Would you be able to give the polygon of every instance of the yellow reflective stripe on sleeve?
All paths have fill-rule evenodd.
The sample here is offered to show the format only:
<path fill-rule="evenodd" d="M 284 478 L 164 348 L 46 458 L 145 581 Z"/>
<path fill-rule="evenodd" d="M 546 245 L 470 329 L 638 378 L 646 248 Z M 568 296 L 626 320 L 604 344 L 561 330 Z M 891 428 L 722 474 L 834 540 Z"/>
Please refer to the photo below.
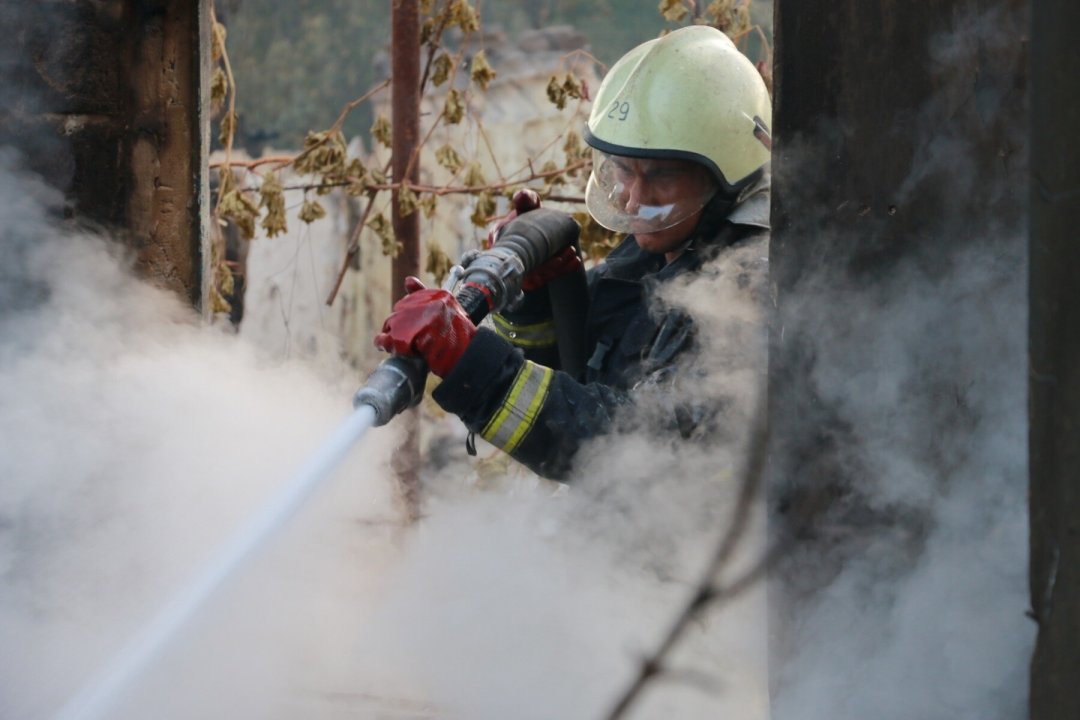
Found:
<path fill-rule="evenodd" d="M 493 320 L 497 334 L 518 347 L 531 348 L 549 347 L 556 345 L 556 338 L 554 322 L 550 321 L 526 325 L 512 323 L 499 315 L 494 315 Z"/>
<path fill-rule="evenodd" d="M 481 432 L 481 436 L 494 445 L 509 453 L 513 452 L 533 427 L 537 416 L 545 401 L 554 372 L 555 371 L 527 360 L 519 371 L 509 392 L 502 405 Z"/>

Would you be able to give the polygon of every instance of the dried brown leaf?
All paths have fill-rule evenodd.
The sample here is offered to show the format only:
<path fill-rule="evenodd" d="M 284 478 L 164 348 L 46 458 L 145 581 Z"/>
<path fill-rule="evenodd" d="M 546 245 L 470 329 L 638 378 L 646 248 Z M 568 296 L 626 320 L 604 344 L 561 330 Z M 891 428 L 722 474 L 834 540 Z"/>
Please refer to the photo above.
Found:
<path fill-rule="evenodd" d="M 240 230 L 244 238 L 249 240 L 254 238 L 255 232 L 255 221 L 259 214 L 259 206 L 245 193 L 236 187 L 223 194 L 217 208 L 219 216 L 233 222 Z"/>
<path fill-rule="evenodd" d="M 750 0 L 713 0 L 706 9 L 705 13 L 712 25 L 730 36 L 737 36 L 746 32 L 751 27 L 750 10 Z"/>
<path fill-rule="evenodd" d="M 456 149 L 448 144 L 445 144 L 435 151 L 435 155 L 436 161 L 443 167 L 452 173 L 457 173 L 464 165 L 464 161 L 457 152 Z"/>
<path fill-rule="evenodd" d="M 397 242 L 394 237 L 392 225 L 381 212 L 370 218 L 366 224 L 382 241 L 382 250 L 384 254 L 390 257 L 397 257 L 402 248 L 401 243 Z"/>
<path fill-rule="evenodd" d="M 259 206 L 266 209 L 266 214 L 261 223 L 269 238 L 287 232 L 287 222 L 285 208 L 284 190 L 281 181 L 274 172 L 266 172 L 262 177 L 262 182 L 259 189 L 260 199 Z"/>
<path fill-rule="evenodd" d="M 421 33 L 420 42 L 422 46 L 430 43 L 433 37 L 435 29 L 435 22 L 433 18 L 428 17 L 424 21 L 421 28 Z"/>
<path fill-rule="evenodd" d="M 416 212 L 418 204 L 418 199 L 416 193 L 406 184 L 402 184 L 397 193 L 398 203 L 398 212 L 401 217 L 406 217 Z"/>
<path fill-rule="evenodd" d="M 562 84 L 562 88 L 566 95 L 566 96 L 577 99 L 583 98 L 584 94 L 582 82 L 575 78 L 571 73 L 567 73 Z"/>
<path fill-rule="evenodd" d="M 432 218 L 435 212 L 437 203 L 437 197 L 433 194 L 425 194 L 417 202 L 418 206 L 422 209 L 425 217 L 429 219 Z"/>
<path fill-rule="evenodd" d="M 347 183 L 345 189 L 346 193 L 352 196 L 358 196 L 364 193 L 371 179 L 368 173 L 368 170 L 359 158 L 353 158 L 345 169 L 344 174 L 343 181 Z"/>
<path fill-rule="evenodd" d="M 220 123 L 219 140 L 222 145 L 231 146 L 235 131 L 236 121 L 236 113 L 232 112 L 226 112 L 222 117 Z"/>
<path fill-rule="evenodd" d="M 220 67 L 216 67 L 212 75 L 210 86 L 211 106 L 215 112 L 222 107 L 226 99 L 228 87 L 226 74 Z"/>
<path fill-rule="evenodd" d="M 559 110 L 564 109 L 566 104 L 566 92 L 556 75 L 552 75 L 549 80 L 546 90 L 548 98 Z"/>
<path fill-rule="evenodd" d="M 371 128 L 371 133 L 374 139 L 388 148 L 392 146 L 392 127 L 390 121 L 384 115 L 379 114 L 376 118 Z"/>
<path fill-rule="evenodd" d="M 561 81 L 555 74 L 550 77 L 546 90 L 548 98 L 560 110 L 565 108 L 568 98 L 583 98 L 587 91 L 582 81 L 577 80 L 571 73 L 566 73 Z"/>
<path fill-rule="evenodd" d="M 466 0 L 453 0 L 450 10 L 450 20 L 447 27 L 457 25 L 466 33 L 474 32 L 479 29 L 479 19 L 475 8 Z"/>
<path fill-rule="evenodd" d="M 467 170 L 463 181 L 466 186 L 472 188 L 481 187 L 486 184 L 486 179 L 479 163 L 474 161 L 470 163 Z"/>
<path fill-rule="evenodd" d="M 661 0 L 658 6 L 659 11 L 668 22 L 681 22 L 690 12 L 681 0 Z"/>
<path fill-rule="evenodd" d="M 473 224 L 478 227 L 484 228 L 495 214 L 497 208 L 496 203 L 490 192 L 483 192 L 477 196 L 477 201 L 470 219 Z"/>
<path fill-rule="evenodd" d="M 326 216 L 326 210 L 318 201 L 305 200 L 298 215 L 299 219 L 305 223 L 309 224 Z"/>
<path fill-rule="evenodd" d="M 452 125 L 460 123 L 464 116 L 465 112 L 465 103 L 463 95 L 457 89 L 452 89 L 448 93 L 444 108 L 444 116 L 447 123 Z"/>
<path fill-rule="evenodd" d="M 473 56 L 470 65 L 470 74 L 471 80 L 481 88 L 486 90 L 491 81 L 496 77 L 497 73 L 488 62 L 485 51 L 481 50 Z"/>
<path fill-rule="evenodd" d="M 566 135 L 566 139 L 563 145 L 563 151 L 565 152 L 567 164 L 573 164 L 585 158 L 588 154 L 588 150 L 583 143 L 580 135 L 574 130 L 569 130 Z"/>
<path fill-rule="evenodd" d="M 449 256 L 437 242 L 432 240 L 427 243 L 427 253 L 425 265 L 425 271 L 433 277 L 436 283 L 441 286 L 448 274 L 454 263 Z"/>
<path fill-rule="evenodd" d="M 453 64 L 451 58 L 446 52 L 441 52 L 435 59 L 432 64 L 431 82 L 436 87 L 440 86 L 447 81 L 453 68 Z"/>

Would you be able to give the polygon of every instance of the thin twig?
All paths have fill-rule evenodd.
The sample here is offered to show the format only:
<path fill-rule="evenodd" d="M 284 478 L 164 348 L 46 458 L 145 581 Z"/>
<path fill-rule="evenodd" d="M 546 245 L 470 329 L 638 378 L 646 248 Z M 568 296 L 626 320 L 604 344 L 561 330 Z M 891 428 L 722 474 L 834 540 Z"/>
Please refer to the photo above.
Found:
<path fill-rule="evenodd" d="M 348 114 L 360 104 L 368 99 L 376 93 L 391 85 L 391 79 L 387 78 L 367 91 L 364 95 L 346 104 L 332 126 L 326 131 L 323 139 L 307 148 L 289 160 L 281 162 L 274 170 L 280 170 L 291 164 L 295 164 L 329 141 L 336 134 L 340 131 Z"/>
<path fill-rule="evenodd" d="M 367 204 L 359 220 L 351 233 L 345 257 L 332 288 L 326 299 L 325 304 L 331 306 L 340 288 L 352 259 L 359 249 L 359 238 L 372 209 L 378 191 L 369 191 L 367 195 Z"/>
<path fill-rule="evenodd" d="M 242 168 L 246 169 L 250 171 L 264 164 L 277 163 L 285 162 L 286 164 L 296 159 L 297 155 L 272 155 L 250 160 L 215 161 L 209 164 L 210 169 L 217 169 L 228 166 Z"/>
<path fill-rule="evenodd" d="M 570 131 L 573 124 L 579 121 L 584 100 L 578 99 L 577 106 L 567 122 L 559 133 L 558 133 L 545 145 L 533 154 L 534 157 L 539 157 L 549 150 L 560 140 L 565 138 L 568 131 Z M 524 171 L 527 167 L 532 171 L 532 156 L 527 161 L 526 165 L 511 174 L 516 175 Z"/>
<path fill-rule="evenodd" d="M 419 159 L 420 153 L 445 118 L 445 104 L 443 109 L 436 118 L 424 136 L 412 151 L 401 180 L 408 178 Z M 454 56 L 451 68 L 448 77 L 448 82 L 452 85 L 460 64 L 463 59 L 466 45 L 463 45 Z M 467 109 L 470 97 L 467 93 L 463 93 Z M 396 177 L 395 181 L 400 180 Z"/>
<path fill-rule="evenodd" d="M 267 164 L 276 164 L 275 170 L 279 170 L 306 156 L 327 141 L 323 141 L 298 154 L 265 156 L 260 158 L 243 161 L 239 160 L 232 161 L 228 160 L 213 162 L 209 167 L 213 169 L 223 167 L 240 167 L 252 171 L 259 166 Z M 327 133 L 328 138 L 341 129 L 348 115 L 359 105 L 377 93 L 390 85 L 391 80 L 388 78 L 369 89 L 364 95 L 347 103 Z"/>
<path fill-rule="evenodd" d="M 407 185 L 412 191 L 420 193 L 428 193 L 438 196 L 452 194 L 474 194 L 478 192 L 497 190 L 560 174 L 568 170 L 579 169 L 587 165 L 590 161 L 580 161 L 573 165 L 553 171 L 534 173 L 531 177 L 514 181 L 509 181 L 482 187 L 449 186 Z M 367 186 L 369 201 L 363 215 L 351 234 L 346 256 L 339 271 L 336 281 L 326 301 L 327 306 L 332 304 L 340 288 L 352 257 L 358 248 L 359 236 L 371 211 L 375 196 L 379 191 L 390 190 L 400 187 L 402 183 L 388 183 Z M 322 185 L 289 187 L 285 189 L 311 189 L 321 187 L 332 187 L 346 185 L 350 183 L 326 183 Z M 555 196 L 546 198 L 554 201 L 571 202 L 584 202 L 583 198 Z"/>
<path fill-rule="evenodd" d="M 422 94 L 430 75 L 430 70 L 436 53 L 441 47 L 441 40 L 442 36 L 450 17 L 450 8 L 453 0 L 446 0 L 438 18 L 437 26 L 433 31 L 431 40 L 429 40 L 429 50 L 420 84 L 419 91 Z"/>
<path fill-rule="evenodd" d="M 722 588 L 716 585 L 716 578 L 728 563 L 745 535 L 747 526 L 752 515 L 754 501 L 761 495 L 769 433 L 763 402 L 754 423 L 745 467 L 732 523 L 721 538 L 711 560 L 702 573 L 693 596 L 682 609 L 657 647 L 644 658 L 635 677 L 620 696 L 604 720 L 617 720 L 622 719 L 652 679 L 662 673 L 666 659 L 681 638 L 687 627 L 706 609 L 722 598 L 728 601 L 747 589 L 764 575 L 775 554 L 771 551 L 742 577 Z"/>
<path fill-rule="evenodd" d="M 345 257 L 339 270 L 335 283 L 326 300 L 326 305 L 331 306 L 334 301 L 349 267 L 352 258 L 359 249 L 359 239 L 380 189 L 371 186 L 367 190 L 368 202 L 361 217 L 351 233 Z M 384 174 L 389 171 L 391 162 L 389 159 L 383 169 Z"/>
<path fill-rule="evenodd" d="M 591 160 L 583 160 L 564 167 L 546 171 L 535 171 L 526 177 L 480 186 L 438 186 L 408 183 L 409 189 L 419 194 L 427 193 L 437 196 L 460 194 L 477 194 L 502 190 L 513 186 L 526 184 L 535 180 L 541 180 L 568 172 L 587 168 L 591 165 Z M 356 183 L 360 179 L 351 177 L 341 181 L 290 185 L 283 187 L 283 190 L 303 190 L 308 191 L 329 188 L 347 187 Z M 400 189 L 402 183 L 388 182 L 386 183 L 365 185 L 365 189 L 379 191 Z M 584 203 L 584 197 L 548 195 L 545 199 L 553 201 Z M 248 187 L 245 191 L 255 189 Z"/>
<path fill-rule="evenodd" d="M 407 183 L 410 190 L 419 194 L 429 194 L 437 196 L 460 194 L 474 194 L 497 191 L 536 180 L 540 180 L 585 168 L 591 164 L 591 160 L 581 160 L 565 167 L 544 171 L 536 171 L 527 177 L 479 186 L 441 186 Z M 339 182 L 321 183 L 287 186 L 285 190 L 309 190 L 323 188 L 345 187 L 353 184 L 361 179 L 351 177 Z M 367 185 L 364 189 L 382 191 L 399 189 L 403 183 L 393 182 Z M 583 202 L 583 198 L 552 196 L 547 199 L 571 202 Z"/>
<path fill-rule="evenodd" d="M 502 181 L 507 180 L 499 164 L 498 159 L 493 149 L 487 132 L 479 118 L 473 118 L 474 122 L 488 152 L 490 159 L 491 159 L 497 174 Z"/>
<path fill-rule="evenodd" d="M 746 37 L 751 34 L 756 34 L 759 38 L 765 53 L 764 61 L 771 66 L 773 57 L 773 51 L 763 29 L 759 23 L 748 27 L 744 30 L 732 36 L 732 41 L 737 44 Z"/>
<path fill-rule="evenodd" d="M 593 54 L 582 48 L 578 48 L 563 55 L 560 59 L 560 63 L 564 62 L 568 62 L 570 58 L 575 58 L 575 56 L 580 56 L 586 58 L 597 66 L 601 71 L 601 77 L 608 71 L 608 66 L 597 59 Z M 569 71 L 574 71 L 577 67 L 576 62 L 569 62 Z"/>
<path fill-rule="evenodd" d="M 363 95 L 347 103 L 344 107 L 332 126 L 330 131 L 339 131 L 343 128 L 344 123 L 348 116 L 354 109 L 377 93 L 390 86 L 392 81 L 391 78 L 385 78 L 384 80 L 372 87 Z"/>
<path fill-rule="evenodd" d="M 437 25 L 428 44 L 429 50 L 419 85 L 418 91 L 422 98 L 428 81 L 436 53 L 441 47 L 442 36 L 450 19 L 452 0 L 446 0 L 438 17 Z M 421 142 L 416 145 L 411 155 L 404 174 L 405 178 L 409 177 L 413 167 L 418 160 L 420 152 L 442 120 L 445 114 L 445 108 L 437 117 Z M 463 47 L 455 57 L 449 76 L 451 84 L 464 51 Z"/>
<path fill-rule="evenodd" d="M 548 195 L 544 197 L 544 201 L 578 204 L 584 204 L 586 201 L 584 197 L 579 196 Z"/>

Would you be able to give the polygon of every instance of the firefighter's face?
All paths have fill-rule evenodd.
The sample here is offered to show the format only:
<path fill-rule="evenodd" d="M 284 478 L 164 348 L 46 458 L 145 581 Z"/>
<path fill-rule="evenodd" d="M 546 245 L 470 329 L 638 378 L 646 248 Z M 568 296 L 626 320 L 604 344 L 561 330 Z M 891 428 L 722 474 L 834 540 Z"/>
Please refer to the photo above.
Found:
<path fill-rule="evenodd" d="M 594 169 L 587 195 L 590 210 L 599 223 L 611 229 L 634 234 L 639 245 L 649 252 L 668 253 L 687 238 L 697 224 L 704 206 L 715 193 L 717 186 L 710 172 L 703 166 L 692 161 L 676 159 L 646 159 L 598 153 L 594 157 Z"/>
<path fill-rule="evenodd" d="M 643 208 L 671 208 L 670 215 L 674 218 L 682 218 L 672 226 L 652 232 L 639 232 L 635 236 L 638 245 L 648 252 L 665 253 L 672 251 L 685 241 L 696 226 L 702 211 L 700 204 L 701 189 L 712 185 L 710 174 L 699 164 L 684 160 L 616 158 L 616 177 L 622 192 L 620 200 L 630 215 L 639 215 Z"/>

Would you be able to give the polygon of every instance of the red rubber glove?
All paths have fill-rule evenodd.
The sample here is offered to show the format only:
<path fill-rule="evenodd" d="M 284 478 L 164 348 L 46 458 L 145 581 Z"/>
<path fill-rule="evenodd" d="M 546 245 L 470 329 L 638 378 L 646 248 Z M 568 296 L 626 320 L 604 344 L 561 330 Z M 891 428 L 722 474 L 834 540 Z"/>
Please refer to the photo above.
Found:
<path fill-rule="evenodd" d="M 527 292 L 538 290 L 557 278 L 575 271 L 583 265 L 582 260 L 574 246 L 568 246 L 550 259 L 546 261 L 526 275 L 522 281 L 522 289 Z"/>
<path fill-rule="evenodd" d="M 375 345 L 382 350 L 396 354 L 423 358 L 432 372 L 440 377 L 445 377 L 458 362 L 476 332 L 476 328 L 453 295 L 443 289 L 427 289 L 419 279 L 410 276 L 405 282 L 406 296 L 396 303 L 390 315 L 384 322 L 381 333 L 375 337 Z"/>

